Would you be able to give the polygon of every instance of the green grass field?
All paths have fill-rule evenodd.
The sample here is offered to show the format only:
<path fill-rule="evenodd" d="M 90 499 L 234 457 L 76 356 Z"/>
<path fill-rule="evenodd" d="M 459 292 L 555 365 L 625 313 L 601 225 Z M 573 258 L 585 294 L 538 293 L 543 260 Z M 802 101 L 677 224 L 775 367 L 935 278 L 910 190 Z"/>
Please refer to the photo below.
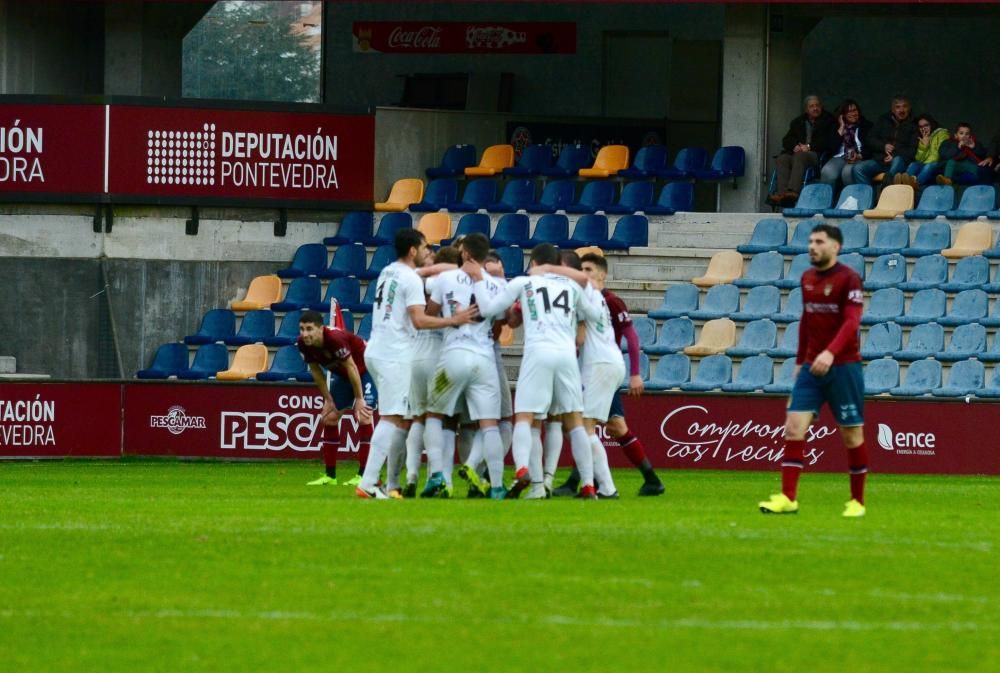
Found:
<path fill-rule="evenodd" d="M 621 501 L 357 501 L 346 487 L 306 488 L 303 483 L 318 473 L 319 464 L 128 462 L 0 463 L 0 672 L 97 671 L 644 671 L 788 673 L 918 671 L 1000 671 L 997 559 L 998 483 L 996 479 L 874 475 L 869 479 L 868 518 L 848 521 L 839 516 L 847 494 L 847 475 L 805 474 L 800 493 L 801 515 L 765 518 L 754 506 L 777 487 L 777 473 L 677 472 L 664 474 L 669 492 L 661 498 L 639 499 L 637 473 L 618 471 Z"/>

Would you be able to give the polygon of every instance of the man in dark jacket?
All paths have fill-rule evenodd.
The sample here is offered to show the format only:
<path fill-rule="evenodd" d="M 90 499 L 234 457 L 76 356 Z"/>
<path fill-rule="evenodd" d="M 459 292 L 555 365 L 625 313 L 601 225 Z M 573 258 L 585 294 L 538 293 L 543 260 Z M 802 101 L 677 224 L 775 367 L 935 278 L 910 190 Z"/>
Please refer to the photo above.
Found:
<path fill-rule="evenodd" d="M 909 164 L 915 157 L 917 142 L 917 128 L 911 116 L 912 103 L 905 96 L 896 96 L 892 102 L 890 112 L 881 115 L 873 126 L 865 141 L 867 153 L 871 158 L 855 165 L 854 170 L 855 183 L 871 184 L 878 174 L 884 174 L 883 184 L 892 184 L 896 174 L 905 171 Z"/>
<path fill-rule="evenodd" d="M 824 110 L 822 102 L 818 96 L 806 96 L 804 103 L 804 113 L 793 120 L 782 142 L 783 150 L 777 159 L 777 187 L 775 193 L 769 197 L 769 201 L 776 205 L 786 201 L 794 203 L 802 187 L 804 174 L 807 168 L 818 166 L 820 156 L 834 148 L 836 137 L 836 121 L 830 113 Z"/>

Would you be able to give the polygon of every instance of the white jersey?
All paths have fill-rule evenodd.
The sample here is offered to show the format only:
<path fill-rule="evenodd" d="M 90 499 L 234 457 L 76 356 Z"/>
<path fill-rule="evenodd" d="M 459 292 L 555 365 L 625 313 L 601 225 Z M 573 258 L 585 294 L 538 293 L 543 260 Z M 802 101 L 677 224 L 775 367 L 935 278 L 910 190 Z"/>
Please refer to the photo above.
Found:
<path fill-rule="evenodd" d="M 475 283 L 469 275 L 460 269 L 441 273 L 432 286 L 431 299 L 434 303 L 440 304 L 443 317 L 449 317 L 479 302 L 481 297 L 492 299 L 500 294 L 501 288 L 489 276 L 479 283 Z M 459 348 L 472 351 L 493 358 L 492 320 L 484 319 L 445 329 L 443 351 Z"/>
<path fill-rule="evenodd" d="M 417 333 L 414 345 L 413 360 L 420 360 L 425 359 L 437 361 L 443 343 L 444 329 L 425 329 L 423 330 L 417 330 Z M 425 279 L 425 296 L 431 294 L 435 281 L 436 283 L 437 277 L 433 277 Z"/>
<path fill-rule="evenodd" d="M 589 284 L 583 293 L 599 317 L 595 319 L 589 317 L 585 321 L 585 339 L 581 357 L 581 366 L 585 368 L 596 363 L 606 363 L 613 364 L 624 363 L 620 345 L 616 342 L 609 308 L 601 292 Z"/>
<path fill-rule="evenodd" d="M 409 306 L 424 306 L 426 303 L 422 281 L 412 268 L 398 261 L 386 266 L 378 276 L 374 305 L 371 337 L 365 353 L 382 360 L 396 362 L 412 362 L 417 329 L 413 326 L 408 311 Z"/>

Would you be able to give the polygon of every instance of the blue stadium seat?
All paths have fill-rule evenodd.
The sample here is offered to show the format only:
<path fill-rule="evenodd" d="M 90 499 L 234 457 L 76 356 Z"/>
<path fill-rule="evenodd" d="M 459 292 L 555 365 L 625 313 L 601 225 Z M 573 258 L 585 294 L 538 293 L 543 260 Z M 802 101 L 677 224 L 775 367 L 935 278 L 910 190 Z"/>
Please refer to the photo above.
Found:
<path fill-rule="evenodd" d="M 666 354 L 678 352 L 694 343 L 695 328 L 693 322 L 686 317 L 670 318 L 663 324 L 655 341 L 643 347 L 644 352 L 651 354 Z"/>
<path fill-rule="evenodd" d="M 883 358 L 869 362 L 864 369 L 864 391 L 866 395 L 875 395 L 884 394 L 900 385 L 900 376 L 899 363 L 893 359 Z"/>
<path fill-rule="evenodd" d="M 893 321 L 874 325 L 869 329 L 861 350 L 861 354 L 864 359 L 873 359 L 892 356 L 896 352 L 902 350 L 902 331 L 899 325 Z"/>
<path fill-rule="evenodd" d="M 412 216 L 408 213 L 404 212 L 385 213 L 381 218 L 376 233 L 366 244 L 376 246 L 393 244 L 396 232 L 402 229 L 412 228 L 413 224 Z"/>
<path fill-rule="evenodd" d="M 899 288 L 905 291 L 917 291 L 925 289 L 937 288 L 947 281 L 949 261 L 939 253 L 917 258 L 908 280 L 898 284 Z"/>
<path fill-rule="evenodd" d="M 319 279 L 315 277 L 300 277 L 292 280 L 287 289 L 284 298 L 280 301 L 271 304 L 271 311 L 288 311 L 307 308 L 320 302 L 321 296 L 321 284 Z"/>
<path fill-rule="evenodd" d="M 944 214 L 954 206 L 954 190 L 952 186 L 929 185 L 922 190 L 920 200 L 916 208 L 904 212 L 904 218 L 909 219 L 933 219 Z"/>
<path fill-rule="evenodd" d="M 368 211 L 353 211 L 346 214 L 340 224 L 336 235 L 324 238 L 323 243 L 328 246 L 337 246 L 355 244 L 368 245 L 373 235 L 373 213 Z"/>
<path fill-rule="evenodd" d="M 720 148 L 715 152 L 709 169 L 696 169 L 692 171 L 693 177 L 700 181 L 713 181 L 735 179 L 743 176 L 745 171 L 745 149 L 740 146 L 725 146 Z"/>
<path fill-rule="evenodd" d="M 998 210 L 993 210 L 989 211 L 986 215 L 988 219 L 993 220 L 1000 220 L 1000 209 L 996 209 Z"/>
<path fill-rule="evenodd" d="M 772 357 L 778 357 L 785 358 L 794 356 L 797 354 L 799 339 L 799 320 L 788 324 L 785 328 L 779 345 L 774 348 L 768 350 L 767 354 Z"/>
<path fill-rule="evenodd" d="M 709 289 L 700 309 L 689 312 L 688 316 L 694 319 L 707 320 L 728 317 L 738 311 L 740 295 L 739 288 L 731 284 L 720 284 Z"/>
<path fill-rule="evenodd" d="M 663 187 L 656 203 L 645 208 L 644 212 L 648 215 L 672 215 L 678 212 L 689 212 L 693 210 L 693 203 L 694 197 L 693 184 L 688 182 L 670 182 Z"/>
<path fill-rule="evenodd" d="M 335 278 L 360 274 L 364 271 L 366 263 L 366 249 L 364 245 L 356 244 L 346 244 L 337 248 L 329 267 L 317 274 L 320 278 Z"/>
<path fill-rule="evenodd" d="M 500 201 L 488 205 L 486 209 L 490 212 L 499 213 L 509 213 L 530 207 L 534 200 L 534 182 L 527 179 L 514 179 L 507 183 Z"/>
<path fill-rule="evenodd" d="M 704 168 L 707 162 L 707 152 L 704 148 L 690 147 L 681 149 L 675 156 L 672 166 L 663 169 L 656 172 L 657 177 L 668 180 L 684 180 L 694 178 L 694 171 L 699 170 Z"/>
<path fill-rule="evenodd" d="M 732 357 L 744 357 L 765 353 L 777 347 L 777 328 L 775 323 L 768 319 L 762 319 L 747 323 L 742 332 L 739 342 L 731 348 L 727 349 L 726 354 Z M 768 379 L 767 383 L 772 382 Z"/>
<path fill-rule="evenodd" d="M 690 391 L 708 391 L 718 389 L 731 381 L 732 371 L 732 361 L 727 355 L 710 355 L 700 361 L 694 377 L 690 382 L 680 386 L 681 390 Z"/>
<path fill-rule="evenodd" d="M 869 230 L 868 223 L 863 220 L 853 220 L 845 220 L 840 226 L 843 238 L 843 244 L 841 249 L 841 253 L 857 253 L 866 248 L 869 242 Z"/>
<path fill-rule="evenodd" d="M 812 266 L 808 253 L 803 253 L 795 256 L 792 261 L 789 270 L 784 278 L 775 282 L 776 286 L 783 289 L 794 288 L 798 288 L 801 281 L 802 274 Z"/>
<path fill-rule="evenodd" d="M 780 253 L 773 251 L 759 253 L 753 256 L 745 270 L 743 277 L 734 280 L 733 283 L 738 287 L 754 287 L 762 285 L 771 285 L 782 278 L 784 273 L 784 257 Z"/>
<path fill-rule="evenodd" d="M 484 213 L 467 213 L 461 217 L 457 225 L 454 237 L 441 240 L 441 246 L 450 246 L 457 238 L 474 233 L 480 233 L 489 238 L 490 232 L 490 216 Z"/>
<path fill-rule="evenodd" d="M 455 178 L 442 178 L 431 181 L 428 185 L 422 201 L 409 206 L 410 212 L 434 212 L 448 207 L 457 201 L 458 186 Z"/>
<path fill-rule="evenodd" d="M 937 322 L 945 315 L 947 297 L 944 292 L 935 288 L 919 290 L 913 297 L 908 311 L 895 321 L 903 325 L 919 325 L 926 322 Z"/>
<path fill-rule="evenodd" d="M 877 290 L 896 287 L 906 281 L 906 270 L 907 266 L 905 258 L 897 253 L 884 254 L 876 258 L 872 266 L 872 270 L 864 282 L 864 289 Z"/>
<path fill-rule="evenodd" d="M 983 255 L 975 255 L 959 259 L 952 274 L 950 281 L 941 285 L 941 289 L 947 292 L 959 292 L 970 289 L 980 289 L 989 282 L 989 262 Z"/>
<path fill-rule="evenodd" d="M 764 386 L 763 391 L 767 393 L 786 394 L 791 392 L 794 382 L 794 375 L 796 367 L 796 358 L 790 357 L 782 363 L 774 383 Z"/>
<path fill-rule="evenodd" d="M 615 176 L 625 179 L 644 179 L 655 178 L 658 172 L 667 167 L 668 153 L 666 147 L 662 145 L 647 145 L 638 150 L 630 167 L 618 171 Z"/>
<path fill-rule="evenodd" d="M 438 166 L 426 169 L 426 174 L 428 178 L 457 177 L 464 175 L 464 168 L 477 166 L 477 154 L 475 146 L 467 144 L 452 145 L 446 150 Z"/>
<path fill-rule="evenodd" d="M 947 384 L 932 390 L 931 395 L 938 397 L 957 397 L 975 394 L 984 387 L 985 375 L 984 365 L 977 360 L 964 360 L 954 364 L 950 369 Z"/>
<path fill-rule="evenodd" d="M 568 205 L 565 209 L 567 213 L 582 214 L 590 214 L 604 210 L 613 203 L 615 190 L 614 183 L 608 180 L 596 180 L 585 183 L 579 201 Z"/>
<path fill-rule="evenodd" d="M 588 246 L 604 247 L 608 240 L 609 225 L 607 217 L 603 215 L 590 214 L 581 216 L 577 221 L 572 236 L 568 239 L 561 241 L 558 247 L 565 248 L 574 248 Z"/>
<path fill-rule="evenodd" d="M 934 322 L 916 325 L 911 331 L 905 348 L 897 351 L 893 355 L 894 359 L 907 361 L 920 360 L 935 356 L 939 352 L 944 351 L 944 331 L 942 326 Z"/>
<path fill-rule="evenodd" d="M 542 175 L 545 170 L 553 166 L 553 156 L 551 146 L 543 144 L 533 144 L 523 148 L 515 166 L 503 169 L 503 175 L 507 177 L 526 178 Z"/>
<path fill-rule="evenodd" d="M 812 217 L 831 207 L 833 199 L 833 186 L 825 183 L 812 183 L 804 185 L 796 203 L 795 207 L 783 208 L 784 217 Z"/>
<path fill-rule="evenodd" d="M 330 280 L 326 292 L 322 300 L 308 308 L 326 313 L 330 311 L 330 301 L 335 298 L 339 306 L 343 309 L 351 310 L 361 302 L 360 283 L 356 277 L 341 277 Z"/>
<path fill-rule="evenodd" d="M 639 374 L 643 381 L 648 381 L 650 373 L 650 361 L 648 356 L 644 353 L 640 353 L 640 370 Z M 627 389 L 628 385 L 628 381 L 631 375 L 630 358 L 626 357 L 625 360 L 625 366 L 626 372 L 624 381 L 622 387 Z"/>
<path fill-rule="evenodd" d="M 273 311 L 266 309 L 262 309 L 248 312 L 244 315 L 238 332 L 234 335 L 225 339 L 225 344 L 240 346 L 255 343 L 263 343 L 265 338 L 274 336 L 275 328 L 275 317 Z"/>
<path fill-rule="evenodd" d="M 861 214 L 864 210 L 872 208 L 874 200 L 874 192 L 871 185 L 863 184 L 852 184 L 844 187 L 839 196 L 835 207 L 824 209 L 823 213 L 824 217 L 835 218 L 851 218 Z"/>
<path fill-rule="evenodd" d="M 995 242 L 993 247 L 983 252 L 983 256 L 989 259 L 1000 259 L 1000 238 Z M 995 218 L 990 219 L 1000 219 L 1000 217 Z M 996 212 L 1000 213 L 1000 211 Z"/>
<path fill-rule="evenodd" d="M 624 185 L 618 201 L 605 207 L 604 211 L 609 214 L 630 214 L 638 212 L 644 212 L 652 203 L 654 186 L 652 182 L 631 182 Z"/>
<path fill-rule="evenodd" d="M 740 311 L 730 316 L 734 321 L 752 321 L 770 317 L 780 311 L 780 290 L 772 285 L 761 285 L 750 290 Z"/>
<path fill-rule="evenodd" d="M 977 397 L 986 398 L 996 398 L 1000 397 L 1000 367 L 994 367 L 991 375 L 989 384 L 979 390 L 975 393 Z"/>
<path fill-rule="evenodd" d="M 757 222 L 750 240 L 747 244 L 737 245 L 737 251 L 744 254 L 752 254 L 777 250 L 781 246 L 786 245 L 788 232 L 787 222 L 780 218 L 766 218 Z"/>
<path fill-rule="evenodd" d="M 297 346 L 292 344 L 279 348 L 275 354 L 269 369 L 256 375 L 257 380 L 264 381 L 282 381 L 297 378 L 297 375 L 308 371 L 307 367 Z"/>
<path fill-rule="evenodd" d="M 294 310 L 286 313 L 283 317 L 280 326 L 273 336 L 264 338 L 264 344 L 270 347 L 283 346 L 296 343 L 299 333 L 299 321 L 303 310 Z"/>
<path fill-rule="evenodd" d="M 300 245 L 296 251 L 290 267 L 276 271 L 277 275 L 282 278 L 294 278 L 309 275 L 316 275 L 324 271 L 327 266 L 327 249 L 325 245 L 320 243 Z"/>
<path fill-rule="evenodd" d="M 528 246 L 530 224 L 528 216 L 524 214 L 506 214 L 501 217 L 491 240 L 491 246 L 496 247 L 517 246 L 524 247 Z"/>
<path fill-rule="evenodd" d="M 377 281 L 370 281 L 367 286 L 364 296 L 360 301 L 360 302 L 349 307 L 351 311 L 359 313 L 371 313 L 373 310 L 374 301 L 377 290 Z"/>
<path fill-rule="evenodd" d="M 986 329 L 978 323 L 970 323 L 957 326 L 953 332 L 945 350 L 936 354 L 936 359 L 943 361 L 957 361 L 975 357 L 986 351 Z"/>
<path fill-rule="evenodd" d="M 495 250 L 503 265 L 506 279 L 512 278 L 524 275 L 524 254 L 522 248 L 518 247 L 505 246 L 500 247 Z"/>
<path fill-rule="evenodd" d="M 994 300 L 993 308 L 986 317 L 979 320 L 980 324 L 989 327 L 996 327 L 1000 326 L 1000 297 Z"/>
<path fill-rule="evenodd" d="M 647 317 L 637 317 L 631 320 L 639 340 L 639 345 L 641 350 L 649 352 L 646 347 L 653 344 L 656 338 L 656 321 Z M 628 352 L 627 341 L 623 336 L 621 343 L 621 351 Z"/>
<path fill-rule="evenodd" d="M 888 321 L 893 321 L 904 313 L 904 293 L 897 288 L 883 288 L 874 292 L 864 313 L 861 322 L 866 325 L 881 323 Z"/>
<path fill-rule="evenodd" d="M 973 185 L 966 188 L 956 209 L 947 211 L 944 216 L 948 219 L 967 220 L 986 215 L 990 211 L 994 209 L 996 202 L 996 191 L 992 185 Z"/>
<path fill-rule="evenodd" d="M 771 358 L 765 355 L 756 355 L 742 360 L 736 376 L 731 383 L 722 385 L 722 391 L 727 392 L 750 392 L 763 389 L 772 383 L 774 366 Z"/>
<path fill-rule="evenodd" d="M 665 292 L 661 306 L 648 312 L 648 316 L 655 319 L 666 319 L 684 316 L 697 309 L 699 304 L 699 288 L 688 282 L 669 286 Z"/>
<path fill-rule="evenodd" d="M 184 343 L 190 345 L 210 344 L 216 342 L 223 342 L 226 338 L 234 336 L 236 331 L 235 324 L 235 314 L 230 309 L 212 309 L 204 314 L 199 330 L 195 334 L 184 337 Z"/>
<path fill-rule="evenodd" d="M 862 281 L 865 279 L 865 270 L 866 266 L 864 257 L 858 253 L 849 253 L 838 256 L 838 261 L 852 269 L 858 274 Z"/>
<path fill-rule="evenodd" d="M 353 312 L 347 309 L 341 309 L 341 317 L 343 321 L 344 330 L 352 332 L 354 331 L 355 322 Z"/>
<path fill-rule="evenodd" d="M 374 253 L 371 261 L 365 270 L 357 274 L 360 279 L 373 280 L 377 278 L 384 267 L 396 261 L 397 256 L 393 245 L 382 245 L 377 248 Z"/>
<path fill-rule="evenodd" d="M 497 183 L 495 179 L 489 178 L 481 178 L 469 182 L 466 186 L 461 200 L 449 203 L 446 208 L 451 212 L 464 212 L 473 213 L 481 209 L 485 209 L 492 203 L 496 201 Z"/>
<path fill-rule="evenodd" d="M 930 359 L 922 359 L 909 365 L 902 385 L 888 391 L 895 396 L 923 396 L 940 387 L 942 379 L 942 366 L 940 362 Z"/>
<path fill-rule="evenodd" d="M 540 244 L 547 243 L 558 245 L 569 237 L 569 222 L 567 216 L 563 214 L 546 214 L 541 217 L 536 224 L 534 232 L 530 239 L 524 245 L 524 247 L 532 248 Z"/>
<path fill-rule="evenodd" d="M 820 222 L 811 220 L 803 220 L 797 224 L 788 243 L 777 248 L 777 251 L 783 254 L 789 254 L 798 255 L 806 253 L 808 250 L 809 240 L 812 230 Z"/>
<path fill-rule="evenodd" d="M 580 169 L 588 167 L 593 163 L 593 156 L 589 145 L 563 145 L 555 165 L 541 170 L 540 174 L 547 177 L 575 177 Z"/>
<path fill-rule="evenodd" d="M 912 246 L 904 248 L 901 252 L 905 257 L 917 257 L 935 254 L 939 254 L 942 250 L 951 245 L 951 226 L 945 221 L 931 221 L 923 224 L 919 227 L 914 237 Z"/>
<path fill-rule="evenodd" d="M 210 343 L 199 346 L 192 365 L 177 374 L 178 379 L 193 380 L 202 380 L 214 377 L 219 371 L 223 371 L 229 368 L 228 350 L 224 344 L 214 343 Z"/>
<path fill-rule="evenodd" d="M 904 248 L 910 246 L 910 233 L 909 226 L 905 221 L 895 220 L 881 222 L 876 228 L 871 246 L 865 247 L 858 251 L 865 256 L 877 256 L 889 254 L 897 254 Z"/>
<path fill-rule="evenodd" d="M 643 215 L 627 215 L 618 219 L 612 237 L 602 245 L 606 250 L 628 250 L 632 247 L 648 247 L 648 234 L 649 226 L 647 217 Z"/>
<path fill-rule="evenodd" d="M 371 334 L 373 317 L 371 313 L 367 314 L 361 321 L 356 332 L 357 335 L 366 341 L 370 339 Z"/>
<path fill-rule="evenodd" d="M 569 180 L 555 180 L 547 183 L 538 202 L 530 204 L 526 209 L 529 213 L 553 213 L 560 210 L 565 211 L 574 202 L 575 192 L 575 187 L 573 182 Z"/>
<path fill-rule="evenodd" d="M 185 344 L 177 342 L 162 344 L 157 350 L 150 367 L 137 371 L 136 377 L 140 379 L 166 379 L 172 376 L 178 376 L 180 372 L 188 368 L 188 349 Z"/>
<path fill-rule="evenodd" d="M 781 312 L 772 315 L 770 318 L 776 322 L 791 322 L 800 320 L 802 313 L 802 295 L 800 287 L 794 287 L 789 293 Z"/>
<path fill-rule="evenodd" d="M 691 364 L 688 356 L 682 353 L 673 353 L 661 357 L 657 362 L 653 375 L 646 384 L 646 388 L 650 390 L 666 390 L 675 389 L 688 382 L 690 375 Z"/>
<path fill-rule="evenodd" d="M 948 326 L 959 325 L 971 322 L 977 322 L 986 317 L 988 308 L 988 296 L 982 289 L 970 289 L 958 293 L 953 300 L 951 308 L 946 315 L 936 319 L 940 324 Z"/>

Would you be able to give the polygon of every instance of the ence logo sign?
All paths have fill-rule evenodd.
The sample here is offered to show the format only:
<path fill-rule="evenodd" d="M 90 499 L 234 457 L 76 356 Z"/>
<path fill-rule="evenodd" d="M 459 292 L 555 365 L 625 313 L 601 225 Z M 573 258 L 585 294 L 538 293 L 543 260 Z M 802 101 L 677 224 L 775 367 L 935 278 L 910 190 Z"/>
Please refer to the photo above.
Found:
<path fill-rule="evenodd" d="M 898 454 L 929 455 L 935 455 L 937 438 L 934 433 L 894 432 L 888 424 L 879 423 L 877 440 L 880 447 L 887 451 L 893 451 Z"/>

